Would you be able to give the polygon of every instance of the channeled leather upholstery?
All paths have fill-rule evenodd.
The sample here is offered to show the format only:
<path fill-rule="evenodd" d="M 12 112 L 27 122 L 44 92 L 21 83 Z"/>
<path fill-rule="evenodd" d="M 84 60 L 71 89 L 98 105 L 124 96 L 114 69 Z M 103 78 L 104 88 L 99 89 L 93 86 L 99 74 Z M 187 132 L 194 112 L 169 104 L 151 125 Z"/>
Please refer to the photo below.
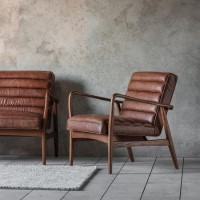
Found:
<path fill-rule="evenodd" d="M 161 134 L 162 128 L 161 120 L 159 114 L 159 108 L 153 105 L 132 101 L 125 100 L 122 105 L 122 109 L 119 116 L 114 116 L 114 129 L 113 133 L 116 135 L 146 136 L 157 136 Z M 128 88 L 126 95 L 137 98 L 166 104 L 170 104 L 171 100 L 175 87 L 177 79 L 176 75 L 170 73 L 150 72 L 137 72 L 132 75 Z M 67 126 L 68 130 L 91 133 L 102 134 L 108 134 L 108 115 L 76 115 L 68 119 Z"/>
<path fill-rule="evenodd" d="M 41 114 L 31 112 L 17 111 L 10 110 L 8 111 L 0 111 L 0 127 L 4 129 L 37 129 L 37 130 L 42 128 L 42 125 L 43 119 Z"/>
<path fill-rule="evenodd" d="M 0 74 L 0 129 L 41 129 L 43 120 L 44 109 L 45 103 L 45 96 L 47 89 L 49 92 L 50 97 L 51 95 L 51 89 L 54 83 L 54 75 L 52 72 L 40 71 L 1 71 Z"/>
<path fill-rule="evenodd" d="M 165 104 L 170 104 L 177 80 L 177 76 L 171 73 L 149 72 L 137 72 L 132 75 L 128 88 L 126 95 L 137 98 Z M 130 117 L 144 122 L 148 122 L 152 124 L 156 128 L 153 135 L 157 136 L 161 134 L 162 127 L 161 120 L 159 113 L 159 108 L 156 106 L 144 103 L 132 101 L 127 101 L 127 100 L 123 102 L 122 108 L 121 115 Z"/>

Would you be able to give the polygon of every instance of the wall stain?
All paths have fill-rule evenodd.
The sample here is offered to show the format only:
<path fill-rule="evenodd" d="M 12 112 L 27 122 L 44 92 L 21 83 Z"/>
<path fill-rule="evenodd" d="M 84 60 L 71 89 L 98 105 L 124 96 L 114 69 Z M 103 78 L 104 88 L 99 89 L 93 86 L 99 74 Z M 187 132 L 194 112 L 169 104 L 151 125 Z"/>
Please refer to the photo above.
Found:
<path fill-rule="evenodd" d="M 198 146 L 194 146 L 194 142 L 198 135 L 200 128 L 198 114 L 200 94 L 199 90 L 200 42 L 199 38 L 200 0 L 71 0 L 0 0 L 0 35 L 1 39 L 0 58 L 0 69 L 35 70 L 50 70 L 55 73 L 57 86 L 56 93 L 60 101 L 58 106 L 59 118 L 59 141 L 61 154 L 66 154 L 68 146 L 66 142 L 67 96 L 72 89 L 109 97 L 115 92 L 125 93 L 131 73 L 137 71 L 167 71 L 177 74 L 179 77 L 172 103 L 176 109 L 169 113 L 169 120 L 178 156 L 199 156 Z M 40 144 L 30 139 L 30 145 L 23 145 L 25 140 L 19 139 L 17 143 L 15 138 L 2 139 L 0 141 L 0 153 L 40 154 Z M 93 148 L 98 149 L 101 156 L 106 156 L 106 148 L 97 143 L 93 146 L 86 142 L 77 149 L 77 154 L 81 156 L 90 154 L 97 155 Z M 100 103 L 96 104 L 89 103 L 87 107 L 78 101 L 75 105 L 81 114 L 90 111 L 107 112 L 108 108 Z M 137 156 L 169 156 L 167 149 L 153 148 L 149 151 L 143 148 L 135 150 Z M 126 151 L 121 150 L 115 151 L 115 155 L 127 156 Z M 53 147 L 49 144 L 48 149 L 49 155 L 53 155 Z"/>
<path fill-rule="evenodd" d="M 50 42 L 44 41 L 42 41 L 42 42 L 38 48 L 37 48 L 36 52 L 43 55 L 47 56 L 54 53 L 54 50 L 48 47 L 50 44 Z"/>
<path fill-rule="evenodd" d="M 120 24 L 125 22 L 127 26 L 128 27 L 132 27 L 132 25 L 127 22 L 127 14 L 133 5 L 133 3 L 130 3 L 126 5 L 126 6 L 114 20 L 114 23 L 115 21 L 116 25 L 120 25 Z"/>

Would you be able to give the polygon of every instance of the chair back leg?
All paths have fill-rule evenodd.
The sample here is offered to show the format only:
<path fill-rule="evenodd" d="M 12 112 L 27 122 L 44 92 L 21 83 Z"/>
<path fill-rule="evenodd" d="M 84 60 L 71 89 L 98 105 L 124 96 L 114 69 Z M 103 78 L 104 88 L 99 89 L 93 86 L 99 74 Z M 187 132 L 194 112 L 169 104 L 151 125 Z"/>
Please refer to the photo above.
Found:
<path fill-rule="evenodd" d="M 58 157 L 58 129 L 57 116 L 55 116 L 54 123 L 54 149 L 55 157 Z"/>
<path fill-rule="evenodd" d="M 54 139 L 54 151 L 55 157 L 58 157 L 58 132 L 55 132 Z"/>
<path fill-rule="evenodd" d="M 134 162 L 134 156 L 132 150 L 132 148 L 131 147 L 127 147 L 128 155 L 130 159 L 131 162 Z"/>

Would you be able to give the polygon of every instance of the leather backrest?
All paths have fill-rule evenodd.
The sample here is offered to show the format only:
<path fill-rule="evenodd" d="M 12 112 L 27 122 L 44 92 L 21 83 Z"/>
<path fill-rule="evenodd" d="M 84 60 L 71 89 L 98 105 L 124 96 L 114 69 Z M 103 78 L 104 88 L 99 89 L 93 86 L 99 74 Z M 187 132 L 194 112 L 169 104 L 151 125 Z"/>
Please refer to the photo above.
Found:
<path fill-rule="evenodd" d="M 50 95 L 51 95 L 55 77 L 53 73 L 48 71 L 0 71 L 0 110 L 10 110 L 25 111 L 38 113 L 42 115 L 44 111 L 45 97 L 46 91 L 49 90 Z"/>
<path fill-rule="evenodd" d="M 133 73 L 131 79 L 129 83 L 128 88 L 126 95 L 129 96 L 141 99 L 157 102 L 165 104 L 170 104 L 176 84 L 177 80 L 177 76 L 171 73 L 153 72 L 137 72 Z M 159 115 L 159 108 L 156 106 L 148 104 L 132 101 L 125 100 L 122 105 L 122 109 L 120 113 L 121 115 L 128 116 L 140 121 L 148 122 L 157 127 L 157 131 L 156 135 L 159 135 L 161 133 L 162 127 Z"/>

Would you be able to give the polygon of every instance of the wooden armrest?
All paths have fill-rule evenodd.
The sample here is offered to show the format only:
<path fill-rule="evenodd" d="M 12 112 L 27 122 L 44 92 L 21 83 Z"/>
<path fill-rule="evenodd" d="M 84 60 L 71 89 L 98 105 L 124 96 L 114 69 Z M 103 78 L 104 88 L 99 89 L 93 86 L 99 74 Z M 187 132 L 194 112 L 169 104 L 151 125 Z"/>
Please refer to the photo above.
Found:
<path fill-rule="evenodd" d="M 110 103 L 111 99 L 109 98 L 108 98 L 100 96 L 93 95 L 89 94 L 76 91 L 72 91 L 69 96 L 69 97 L 74 96 L 81 96 L 85 97 L 92 98 L 105 101 L 109 101 Z M 123 103 L 123 101 L 122 101 L 117 100 L 114 102 Z"/>
<path fill-rule="evenodd" d="M 135 101 L 139 102 L 153 105 L 166 108 L 170 110 L 171 110 L 175 107 L 173 105 L 169 105 L 155 102 L 141 99 L 136 98 L 121 94 L 117 93 L 116 93 L 114 94 L 113 95 L 113 100 L 115 101 L 116 98 L 121 98 L 133 101 Z"/>
<path fill-rule="evenodd" d="M 72 104 L 72 97 L 75 96 L 80 96 L 90 98 L 96 99 L 104 101 L 111 102 L 112 99 L 104 97 L 93 95 L 81 92 L 75 91 L 73 91 L 69 94 L 68 103 L 69 117 L 71 117 L 73 113 Z M 123 103 L 123 101 L 115 100 L 115 104 L 116 103 L 118 104 Z"/>

